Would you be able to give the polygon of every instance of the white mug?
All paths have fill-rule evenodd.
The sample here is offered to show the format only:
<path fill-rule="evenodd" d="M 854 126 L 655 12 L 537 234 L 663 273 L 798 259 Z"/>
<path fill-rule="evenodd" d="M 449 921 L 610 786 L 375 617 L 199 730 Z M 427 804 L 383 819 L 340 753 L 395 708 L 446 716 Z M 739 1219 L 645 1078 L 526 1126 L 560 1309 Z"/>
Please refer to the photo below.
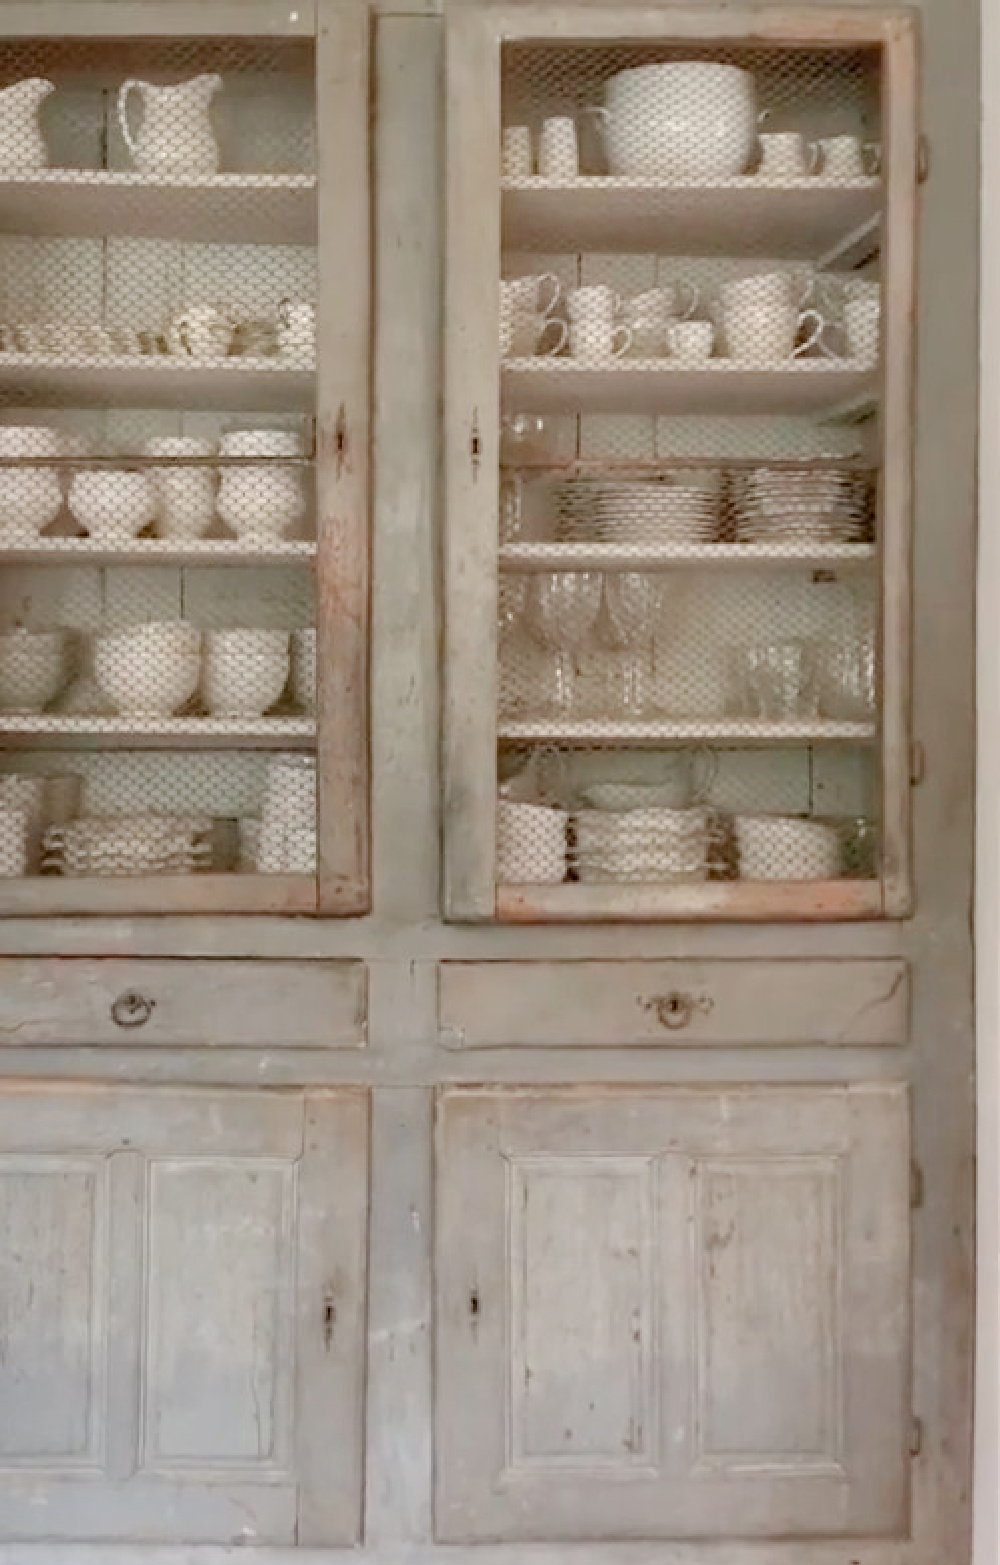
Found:
<path fill-rule="evenodd" d="M 551 273 L 500 280 L 501 306 L 503 310 L 505 300 L 510 300 L 514 309 L 525 311 L 532 314 L 550 315 L 561 295 L 561 285 L 558 277 Z M 543 294 L 548 288 L 550 296 L 547 302 L 543 302 Z"/>
<path fill-rule="evenodd" d="M 804 278 L 791 270 L 752 274 L 734 279 L 724 284 L 720 291 L 721 304 L 724 311 L 736 308 L 767 307 L 781 305 L 805 306 L 811 299 L 816 286 L 815 274 L 809 274 Z"/>
<path fill-rule="evenodd" d="M 714 342 L 714 327 L 711 321 L 689 321 L 670 322 L 667 329 L 667 343 L 671 356 L 681 364 L 690 365 L 708 360 L 712 353 Z"/>
<path fill-rule="evenodd" d="M 501 168 L 503 178 L 531 177 L 533 171 L 531 137 L 530 128 L 525 125 L 506 126 L 502 133 Z"/>
<path fill-rule="evenodd" d="M 569 341 L 571 354 L 574 358 L 595 361 L 621 356 L 631 346 L 633 335 L 630 327 L 615 322 L 622 306 L 621 297 L 607 284 L 581 286 L 571 291 L 566 299 L 570 323 Z"/>
<path fill-rule="evenodd" d="M 229 352 L 234 332 L 234 323 L 220 310 L 213 306 L 195 306 L 174 319 L 168 331 L 168 345 L 172 354 L 202 358 L 225 357 Z"/>
<path fill-rule="evenodd" d="M 576 121 L 570 116 L 555 116 L 543 121 L 539 138 L 538 161 L 538 173 L 547 179 L 556 181 L 576 179 L 579 173 L 579 154 Z"/>
<path fill-rule="evenodd" d="M 549 356 L 561 352 L 568 339 L 568 328 L 565 322 L 549 316 L 537 315 L 518 309 L 512 309 L 506 313 L 502 312 L 500 322 L 500 348 L 502 357 L 529 357 L 538 354 Z M 546 345 L 544 340 L 550 328 L 556 335 Z"/>
<path fill-rule="evenodd" d="M 760 175 L 766 178 L 797 178 L 814 174 L 820 162 L 821 152 L 817 143 L 807 142 L 799 132 L 761 134 L 759 138 L 761 151 Z"/>
<path fill-rule="evenodd" d="M 823 173 L 829 180 L 853 180 L 876 174 L 880 170 L 881 152 L 877 143 L 862 143 L 859 137 L 850 134 L 819 139 L 818 145 L 822 153 Z"/>
<path fill-rule="evenodd" d="M 819 343 L 826 326 L 824 318 L 815 310 L 799 311 L 794 304 L 784 303 L 751 304 L 726 310 L 724 318 L 727 351 L 730 359 L 759 365 L 772 364 L 797 357 Z M 795 339 L 800 329 L 807 324 L 810 329 L 806 339 L 796 347 Z"/>
<path fill-rule="evenodd" d="M 312 302 L 283 299 L 278 307 L 279 335 L 279 346 L 283 355 L 299 357 L 311 355 L 315 349 L 316 323 L 316 307 Z"/>

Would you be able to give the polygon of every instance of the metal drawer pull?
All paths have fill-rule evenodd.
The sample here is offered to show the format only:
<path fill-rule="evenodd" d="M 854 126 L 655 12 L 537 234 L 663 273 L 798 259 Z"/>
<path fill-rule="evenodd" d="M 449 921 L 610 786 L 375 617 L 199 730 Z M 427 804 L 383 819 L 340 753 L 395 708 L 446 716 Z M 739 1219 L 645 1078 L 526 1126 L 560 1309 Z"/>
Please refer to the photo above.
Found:
<path fill-rule="evenodd" d="M 115 998 L 110 1009 L 111 1018 L 115 1025 L 125 1029 L 134 1029 L 144 1026 L 150 1018 L 156 1002 L 135 991 L 127 991 Z"/>
<path fill-rule="evenodd" d="M 696 1013 L 706 1015 L 710 1013 L 714 1002 L 706 995 L 698 996 L 677 991 L 671 991 L 666 994 L 653 996 L 647 999 L 640 999 L 639 1003 L 644 1010 L 653 1013 L 660 1025 L 670 1030 L 681 1030 L 689 1024 Z"/>

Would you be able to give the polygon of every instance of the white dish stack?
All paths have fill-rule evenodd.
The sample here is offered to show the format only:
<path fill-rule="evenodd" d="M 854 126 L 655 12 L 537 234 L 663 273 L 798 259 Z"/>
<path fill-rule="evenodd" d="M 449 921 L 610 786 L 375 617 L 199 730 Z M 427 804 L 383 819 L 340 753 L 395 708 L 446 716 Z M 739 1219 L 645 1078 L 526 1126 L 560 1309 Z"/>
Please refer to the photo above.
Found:
<path fill-rule="evenodd" d="M 111 877 L 157 874 L 187 874 L 212 868 L 214 821 L 210 816 L 181 816 L 148 814 L 118 817 L 83 817 L 46 830 L 43 841 L 43 868 L 70 877 L 92 876 Z"/>
<path fill-rule="evenodd" d="M 317 867 L 317 774 L 315 757 L 296 754 L 279 754 L 269 760 L 259 832 L 256 863 L 257 871 L 262 874 L 315 874 Z"/>
<path fill-rule="evenodd" d="M 807 881 L 836 879 L 842 874 L 840 833 L 835 825 L 817 820 L 773 815 L 736 815 L 734 824 L 739 857 L 740 879 L 755 881 Z"/>
<path fill-rule="evenodd" d="M 618 811 L 581 809 L 572 816 L 575 842 L 571 860 L 580 881 L 586 883 L 668 883 L 707 880 L 709 871 L 709 816 L 706 810 L 651 807 Z"/>
<path fill-rule="evenodd" d="M 863 540 L 867 531 L 867 506 L 864 484 L 848 473 L 822 469 L 773 469 L 761 468 L 730 480 L 730 489 L 739 541 L 755 543 L 782 542 L 795 539 L 816 542 L 847 542 Z"/>

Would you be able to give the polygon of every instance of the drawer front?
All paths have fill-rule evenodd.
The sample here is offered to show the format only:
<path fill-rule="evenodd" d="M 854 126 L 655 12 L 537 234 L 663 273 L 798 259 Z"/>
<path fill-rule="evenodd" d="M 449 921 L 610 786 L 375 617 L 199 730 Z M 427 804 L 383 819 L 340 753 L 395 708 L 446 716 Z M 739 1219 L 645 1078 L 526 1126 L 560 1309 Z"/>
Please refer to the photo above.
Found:
<path fill-rule="evenodd" d="M 305 1048 L 362 1047 L 366 1042 L 367 974 L 364 963 L 279 960 L 99 959 L 80 958 L 36 959 L 0 958 L 0 1046 L 82 1046 L 86 1045 L 251 1048 Z"/>
<path fill-rule="evenodd" d="M 908 1035 L 909 979 L 906 963 L 899 960 L 788 960 L 713 960 L 518 962 L 449 962 L 439 967 L 438 1008 L 440 1042 L 453 1048 L 652 1046 L 755 1045 L 903 1045 Z"/>

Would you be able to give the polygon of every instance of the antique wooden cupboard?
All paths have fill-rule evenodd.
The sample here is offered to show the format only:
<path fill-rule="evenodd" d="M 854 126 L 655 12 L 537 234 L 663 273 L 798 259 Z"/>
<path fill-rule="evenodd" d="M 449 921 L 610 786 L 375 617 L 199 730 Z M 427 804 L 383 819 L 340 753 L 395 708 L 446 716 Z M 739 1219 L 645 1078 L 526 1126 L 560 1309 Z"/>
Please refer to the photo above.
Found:
<path fill-rule="evenodd" d="M 54 82 L 39 110 L 0 97 L 0 1113 L 0 1562 L 143 1558 L 360 1549 L 374 1559 L 641 1565 L 914 1565 L 968 1557 L 970 1181 L 970 693 L 975 411 L 976 7 L 623 5 L 252 0 L 3 0 L 3 83 Z M 622 173 L 596 114 L 618 72 L 693 59 L 751 72 L 763 133 L 826 141 L 817 169 L 676 178 Z M 740 361 L 729 286 L 765 273 L 832 322 L 819 350 L 776 364 L 756 346 Z M 640 352 L 636 295 L 684 293 L 719 336 L 710 362 Z M 579 288 L 623 294 L 629 351 L 608 363 L 542 350 L 579 324 Z M 544 273 L 559 293 L 501 352 L 508 284 Z M 552 117 L 575 122 L 579 171 L 517 161 Z M 778 817 L 815 830 L 753 854 L 752 822 Z M 877 342 L 851 341 L 849 301 L 882 298 Z M 852 138 L 861 166 L 836 178 L 832 138 Z M 202 107 L 154 91 L 211 77 Z M 786 683 L 759 683 L 777 641 Z"/>

